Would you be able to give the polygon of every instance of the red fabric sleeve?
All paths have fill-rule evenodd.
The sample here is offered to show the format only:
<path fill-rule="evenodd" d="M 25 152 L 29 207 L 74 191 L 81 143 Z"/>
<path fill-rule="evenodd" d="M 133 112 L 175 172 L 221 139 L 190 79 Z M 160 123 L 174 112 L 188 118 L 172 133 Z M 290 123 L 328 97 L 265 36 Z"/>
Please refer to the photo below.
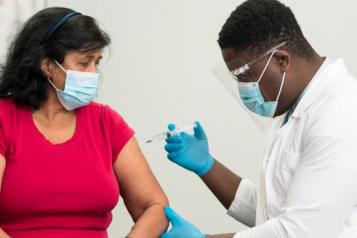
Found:
<path fill-rule="evenodd" d="M 7 148 L 7 142 L 5 134 L 6 128 L 7 126 L 7 128 L 10 126 L 8 121 L 11 121 L 9 117 L 10 113 L 11 114 L 9 105 L 10 103 L 10 101 L 8 100 L 0 99 L 0 154 L 6 158 Z"/>
<path fill-rule="evenodd" d="M 112 149 L 112 153 L 113 163 L 115 162 L 122 149 L 126 144 L 133 136 L 134 134 L 134 130 L 130 128 L 121 115 L 110 107 L 106 105 L 105 107 L 104 105 L 104 115 L 110 139 Z"/>
<path fill-rule="evenodd" d="M 0 110 L 0 154 L 4 157 L 5 157 L 6 151 L 6 146 L 4 133 L 3 126 L 4 126 L 3 123 L 2 117 L 3 115 L 2 110 L 4 109 L 0 108 L 1 112 Z"/>

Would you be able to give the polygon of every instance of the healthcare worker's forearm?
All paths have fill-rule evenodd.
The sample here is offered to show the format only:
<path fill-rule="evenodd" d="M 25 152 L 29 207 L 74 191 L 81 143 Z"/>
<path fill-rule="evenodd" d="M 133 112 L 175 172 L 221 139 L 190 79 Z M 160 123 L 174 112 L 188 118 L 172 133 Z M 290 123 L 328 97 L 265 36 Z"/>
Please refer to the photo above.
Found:
<path fill-rule="evenodd" d="M 211 170 L 206 174 L 201 177 L 203 181 L 213 193 L 216 197 L 226 209 L 228 209 L 235 197 L 236 192 L 239 186 L 241 179 L 242 178 L 231 171 L 219 162 L 216 159 Z"/>
<path fill-rule="evenodd" d="M 126 237 L 135 238 L 156 238 L 160 236 L 167 228 L 168 226 L 168 222 L 166 218 L 162 204 L 158 204 L 152 206 L 145 210 L 145 211 L 136 222 L 132 228 L 130 232 Z"/>
<path fill-rule="evenodd" d="M 0 237 L 3 238 L 12 238 L 8 235 L 7 235 L 0 227 Z"/>
<path fill-rule="evenodd" d="M 213 235 L 209 235 L 205 238 L 233 238 L 235 234 L 233 233 L 229 233 L 231 234 L 219 234 Z"/>

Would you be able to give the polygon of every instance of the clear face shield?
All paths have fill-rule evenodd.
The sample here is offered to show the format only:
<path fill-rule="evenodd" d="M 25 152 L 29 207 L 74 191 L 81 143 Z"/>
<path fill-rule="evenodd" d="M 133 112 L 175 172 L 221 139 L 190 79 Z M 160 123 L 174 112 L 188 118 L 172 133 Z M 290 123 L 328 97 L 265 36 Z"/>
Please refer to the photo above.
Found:
<path fill-rule="evenodd" d="M 105 78 L 104 71 L 105 73 L 105 68 L 107 65 L 109 61 L 111 55 L 111 51 L 110 46 L 108 46 L 103 49 L 102 50 L 102 58 L 98 66 L 97 67 L 97 71 L 99 74 L 98 88 L 100 89 L 102 86 L 104 82 L 104 76 Z"/>
<path fill-rule="evenodd" d="M 224 87 L 230 93 L 243 109 L 253 120 L 262 130 L 266 130 L 272 127 L 278 119 L 278 117 L 272 118 L 261 116 L 249 110 L 243 102 L 241 96 L 239 92 L 238 82 L 254 82 L 259 83 L 262 77 L 263 73 L 268 66 L 273 54 L 279 47 L 283 46 L 287 42 L 283 42 L 270 50 L 258 58 L 248 63 L 244 62 L 242 59 L 237 58 L 227 63 L 222 62 L 213 67 L 212 71 L 219 81 Z M 260 60 L 269 55 L 270 55 L 268 62 L 263 70 L 261 75 L 255 75 L 250 69 L 250 65 L 251 65 Z"/>

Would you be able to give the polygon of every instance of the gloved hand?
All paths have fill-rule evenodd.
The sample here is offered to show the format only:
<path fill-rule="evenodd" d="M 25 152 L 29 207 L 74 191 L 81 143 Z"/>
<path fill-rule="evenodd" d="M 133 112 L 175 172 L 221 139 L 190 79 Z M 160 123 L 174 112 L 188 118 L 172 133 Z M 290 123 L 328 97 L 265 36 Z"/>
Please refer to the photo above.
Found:
<path fill-rule="evenodd" d="M 209 154 L 208 142 L 207 137 L 199 122 L 195 122 L 194 135 L 190 135 L 184 132 L 183 132 L 178 135 L 174 135 L 166 139 L 167 144 L 165 145 L 165 149 L 168 153 L 168 159 L 184 168 L 193 172 L 200 176 L 205 174 L 210 171 L 214 163 L 214 158 Z M 170 131 L 174 131 L 175 127 L 174 123 L 167 126 Z"/>
<path fill-rule="evenodd" d="M 161 238 L 204 238 L 208 236 L 202 233 L 193 225 L 182 218 L 177 214 L 168 206 L 164 208 L 165 213 L 168 219 L 171 223 L 172 224 L 172 228 L 170 231 L 166 232 L 159 237 Z"/>

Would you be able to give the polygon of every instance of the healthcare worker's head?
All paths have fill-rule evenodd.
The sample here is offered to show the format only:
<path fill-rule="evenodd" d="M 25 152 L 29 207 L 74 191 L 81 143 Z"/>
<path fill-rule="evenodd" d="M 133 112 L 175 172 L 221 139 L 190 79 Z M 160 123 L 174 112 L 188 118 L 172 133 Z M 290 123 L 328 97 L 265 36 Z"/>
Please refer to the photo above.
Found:
<path fill-rule="evenodd" d="M 307 82 L 316 71 L 316 67 L 319 63 L 319 57 L 307 41 L 304 36 L 291 10 L 277 0 L 248 0 L 239 6 L 232 13 L 223 26 L 219 36 L 218 42 L 221 48 L 224 60 L 233 77 L 237 80 L 239 90 L 241 98 L 246 106 L 252 111 L 263 116 L 272 117 L 280 115 L 287 111 L 296 100 L 305 87 Z"/>
<path fill-rule="evenodd" d="M 98 65 L 102 57 L 102 50 L 111 43 L 108 35 L 99 28 L 96 22 L 92 17 L 84 15 L 68 8 L 63 8 L 55 7 L 42 10 L 30 18 L 24 25 L 10 46 L 0 78 L 0 96 L 11 98 L 17 103 L 28 107 L 37 110 L 45 103 L 48 98 L 50 93 L 57 94 L 59 100 L 67 110 L 71 110 L 87 104 L 93 99 L 97 92 L 98 76 Z"/>

